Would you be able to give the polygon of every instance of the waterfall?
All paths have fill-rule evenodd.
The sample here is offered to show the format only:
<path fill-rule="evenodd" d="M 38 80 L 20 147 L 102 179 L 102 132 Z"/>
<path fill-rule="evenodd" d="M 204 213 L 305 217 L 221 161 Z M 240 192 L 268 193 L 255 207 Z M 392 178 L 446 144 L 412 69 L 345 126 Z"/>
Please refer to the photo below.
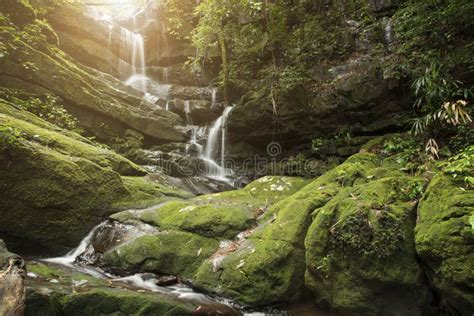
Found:
<path fill-rule="evenodd" d="M 122 37 L 126 39 L 122 46 L 125 51 L 124 55 L 126 60 L 130 61 L 131 66 L 131 70 L 129 74 L 129 79 L 125 82 L 129 85 L 146 93 L 147 91 L 147 79 L 146 75 L 145 52 L 144 39 L 142 35 L 131 31 L 127 29 L 122 27 L 121 32 Z"/>
<path fill-rule="evenodd" d="M 205 151 L 201 158 L 207 165 L 207 177 L 225 182 L 229 184 L 233 182 L 229 177 L 232 172 L 225 168 L 225 156 L 226 134 L 226 125 L 228 116 L 232 109 L 233 108 L 229 106 L 224 109 L 223 113 L 214 123 L 210 129 L 205 148 Z M 216 160 L 220 150 L 220 165 Z"/>
<path fill-rule="evenodd" d="M 186 120 L 188 125 L 193 125 L 192 119 L 190 115 L 191 113 L 191 105 L 189 100 L 185 100 L 187 101 L 184 101 L 184 111 L 186 116 Z"/>
<path fill-rule="evenodd" d="M 216 105 L 217 101 L 217 88 L 213 88 L 212 91 L 212 101 L 211 105 L 214 106 Z"/>
<path fill-rule="evenodd" d="M 163 70 L 163 79 L 165 84 L 168 84 L 169 82 L 169 68 L 167 67 L 166 66 Z"/>

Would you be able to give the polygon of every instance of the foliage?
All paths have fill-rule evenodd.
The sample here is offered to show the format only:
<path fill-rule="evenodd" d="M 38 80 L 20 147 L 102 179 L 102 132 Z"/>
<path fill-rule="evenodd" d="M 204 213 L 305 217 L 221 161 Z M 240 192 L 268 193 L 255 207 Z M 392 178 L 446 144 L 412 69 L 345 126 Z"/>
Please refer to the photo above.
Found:
<path fill-rule="evenodd" d="M 414 104 L 415 110 L 414 117 L 411 121 L 411 131 L 416 135 L 421 135 L 426 143 L 425 148 L 426 152 L 431 159 L 437 158 L 446 138 L 454 137 L 456 150 L 460 148 L 459 139 L 466 136 L 465 132 L 471 122 L 472 105 L 470 101 L 474 95 L 474 91 L 469 82 L 464 82 L 460 80 L 463 71 L 472 71 L 474 67 L 474 58 L 470 52 L 474 46 L 472 30 L 474 23 L 471 17 L 474 13 L 474 5 L 473 1 L 455 0 L 450 1 L 442 0 L 419 1 L 411 0 L 405 2 L 394 16 L 395 26 L 398 42 L 397 52 L 398 56 L 398 68 L 406 70 L 413 79 L 412 89 L 416 100 Z"/>
<path fill-rule="evenodd" d="M 470 186 L 470 187 L 474 186 L 474 175 L 473 171 L 474 159 L 474 146 L 470 145 L 463 150 L 446 161 L 439 163 L 445 173 L 450 175 L 455 178 L 462 178 L 466 184 Z"/>
<path fill-rule="evenodd" d="M 61 104 L 58 104 L 58 98 L 48 94 L 40 96 L 29 94 L 13 89 L 1 88 L 0 91 L 1 96 L 6 100 L 14 104 L 20 108 L 26 110 L 51 123 L 63 128 L 78 132 L 81 132 L 77 125 L 77 119 L 67 112 Z"/>
<path fill-rule="evenodd" d="M 256 81 L 263 87 L 267 87 L 274 103 L 278 102 L 280 97 L 287 96 L 295 89 L 313 84 L 312 67 L 334 59 L 345 57 L 352 48 L 352 42 L 344 25 L 346 20 L 352 19 L 361 20 L 365 23 L 372 23 L 366 1 L 349 1 L 341 0 L 328 4 L 321 1 L 305 1 L 231 0 L 226 1 L 206 0 L 201 1 L 196 11 L 200 19 L 192 37 L 194 45 L 198 48 L 198 55 L 195 62 L 203 62 L 214 57 L 214 53 L 224 43 L 227 50 L 227 64 L 222 66 L 221 78 L 237 84 L 250 80 Z"/>
<path fill-rule="evenodd" d="M 472 88 L 468 88 L 462 87 L 462 82 L 454 79 L 445 69 L 445 67 L 437 61 L 432 61 L 430 67 L 426 69 L 423 75 L 415 79 L 412 85 L 417 98 L 414 105 L 422 116 L 412 120 L 412 132 L 416 135 L 422 134 L 430 128 L 439 127 L 443 124 L 455 126 L 472 122 L 469 111 L 467 99 L 471 98 L 474 94 Z"/>
<path fill-rule="evenodd" d="M 0 126 L 0 150 L 2 151 L 7 149 L 18 144 L 18 143 L 23 136 L 22 132 L 14 127 L 8 124 L 3 124 L 1 125 Z"/>

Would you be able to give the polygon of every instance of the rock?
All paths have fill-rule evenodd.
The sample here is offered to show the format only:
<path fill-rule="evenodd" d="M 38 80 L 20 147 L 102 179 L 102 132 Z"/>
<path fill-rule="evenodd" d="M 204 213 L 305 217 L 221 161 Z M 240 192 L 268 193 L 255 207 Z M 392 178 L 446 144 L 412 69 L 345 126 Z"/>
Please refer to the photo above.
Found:
<path fill-rule="evenodd" d="M 25 287 L 26 267 L 24 260 L 17 255 L 8 252 L 5 243 L 0 239 L 0 315 L 17 316 L 22 316 L 25 308 L 25 299 L 26 291 Z"/>
<path fill-rule="evenodd" d="M 212 314 L 239 315 L 236 311 L 228 306 L 209 300 L 202 302 L 179 298 L 171 294 L 154 292 L 123 281 L 98 279 L 82 273 L 40 263 L 31 262 L 29 265 L 39 278 L 29 279 L 29 289 L 26 301 L 25 315 L 102 315 L 111 314 L 123 316 L 130 315 L 205 315 Z M 60 276 L 60 281 L 53 285 L 47 280 L 54 275 Z M 88 282 L 81 285 L 71 286 L 85 280 Z"/>
<path fill-rule="evenodd" d="M 0 188 L 2 195 L 0 206 L 3 218 L 0 224 L 0 236 L 6 240 L 15 251 L 25 253 L 36 253 L 63 254 L 76 245 L 88 231 L 105 217 L 116 211 L 134 207 L 146 207 L 162 201 L 168 195 L 186 197 L 185 193 L 165 184 L 157 184 L 136 176 L 145 174 L 144 170 L 121 156 L 109 150 L 94 146 L 90 141 L 70 131 L 63 131 L 57 127 L 42 120 L 28 112 L 19 110 L 8 104 L 0 102 Z"/>
<path fill-rule="evenodd" d="M 379 56 L 373 56 L 369 54 L 358 54 L 358 56 L 348 60 L 339 62 L 336 66 L 326 67 L 321 66 L 320 74 L 315 75 L 314 81 L 319 82 L 315 88 L 318 93 L 312 94 L 302 89 L 296 89 L 277 105 L 278 115 L 273 114 L 272 102 L 269 97 L 269 91 L 262 90 L 249 92 L 239 101 L 230 114 L 228 120 L 228 129 L 229 141 L 233 144 L 243 141 L 238 135 L 246 135 L 245 141 L 251 145 L 263 147 L 277 139 L 282 148 L 289 148 L 309 142 L 315 138 L 325 138 L 329 135 L 335 135 L 345 129 L 352 135 L 372 135 L 383 134 L 388 131 L 396 129 L 401 117 L 408 111 L 410 102 L 407 97 L 403 97 L 403 84 L 394 78 L 385 77 L 380 67 L 387 60 Z M 345 155 L 354 151 L 345 151 Z"/>
<path fill-rule="evenodd" d="M 176 231 L 165 231 L 150 235 L 140 237 L 130 242 L 107 251 L 101 258 L 101 265 L 105 268 L 115 272 L 128 273 L 135 271 L 146 272 L 169 275 L 179 275 L 187 278 L 191 277 L 205 259 L 212 255 L 218 246 L 217 240 L 198 236 L 194 234 Z"/>
<path fill-rule="evenodd" d="M 472 290 L 474 286 L 474 236 L 472 227 L 474 222 L 474 193 L 472 189 L 465 189 L 461 179 L 456 179 L 451 176 L 439 174 L 433 178 L 418 206 L 418 217 L 415 232 L 416 251 L 424 267 L 430 283 L 436 292 L 441 298 L 441 303 L 451 314 L 470 315 L 474 309 L 474 295 Z"/>
<path fill-rule="evenodd" d="M 30 37 L 15 26 L 5 35 L 5 43 L 9 43 L 5 57 L 0 59 L 0 66 L 2 70 L 2 86 L 28 91 L 39 91 L 60 97 L 61 102 L 70 113 L 78 118 L 81 126 L 101 138 L 108 139 L 123 135 L 126 129 L 134 129 L 144 135 L 146 140 L 184 142 L 184 135 L 175 126 L 182 124 L 182 120 L 176 115 L 147 102 L 142 102 L 131 94 L 118 90 L 116 80 L 102 80 L 107 77 L 99 78 L 87 71 L 79 67 L 66 55 L 40 37 L 35 37 L 36 45 L 29 45 Z M 28 60 L 28 64 L 24 64 L 23 60 Z"/>
<path fill-rule="evenodd" d="M 167 84 L 171 84 L 193 86 L 208 86 L 211 82 L 200 76 L 192 72 L 189 67 L 184 64 L 176 64 L 168 67 L 164 67 L 154 66 L 147 67 L 147 75 L 153 79 L 160 82 Z"/>
<path fill-rule="evenodd" d="M 409 315 L 419 315 L 427 304 L 428 292 L 423 282 L 423 272 L 418 264 L 413 243 L 413 231 L 415 223 L 414 213 L 415 197 L 409 196 L 412 189 L 423 185 L 423 180 L 406 176 L 399 172 L 397 164 L 385 163 L 380 167 L 360 170 L 356 182 L 340 180 L 344 185 L 326 204 L 315 209 L 313 213 L 313 220 L 305 240 L 306 254 L 306 286 L 312 291 L 318 305 L 327 305 L 334 309 L 368 314 L 391 313 Z M 345 178 L 343 169 L 338 169 L 339 173 Z M 350 158 L 355 163 L 356 155 Z"/>
<path fill-rule="evenodd" d="M 375 13 L 379 13 L 383 12 L 387 14 L 388 13 L 389 13 L 398 7 L 401 2 L 400 0 L 368 0 L 370 7 Z"/>
<path fill-rule="evenodd" d="M 140 220 L 158 227 L 162 229 L 174 229 L 191 232 L 206 237 L 213 238 L 217 238 L 221 237 L 229 239 L 235 237 L 238 233 L 247 229 L 252 226 L 255 222 L 253 214 L 249 208 L 244 206 L 232 204 L 222 203 L 211 201 L 205 204 L 198 204 L 176 201 L 178 202 L 170 202 L 153 210 L 145 211 L 140 214 Z"/>
<path fill-rule="evenodd" d="M 168 101 L 168 106 L 171 112 L 178 114 L 185 121 L 193 125 L 209 125 L 219 117 L 222 113 L 224 106 L 220 103 L 212 104 L 212 102 L 205 100 L 189 100 L 185 101 L 178 99 Z"/>

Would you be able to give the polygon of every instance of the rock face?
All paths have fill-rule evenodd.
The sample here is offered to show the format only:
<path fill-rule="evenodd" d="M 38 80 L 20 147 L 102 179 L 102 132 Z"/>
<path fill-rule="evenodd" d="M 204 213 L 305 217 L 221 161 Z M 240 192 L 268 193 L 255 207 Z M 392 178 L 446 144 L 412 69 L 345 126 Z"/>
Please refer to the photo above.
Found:
<path fill-rule="evenodd" d="M 367 14 L 373 21 L 377 21 L 373 26 L 362 21 L 348 20 L 347 16 L 337 27 L 343 38 L 338 40 L 344 49 L 337 58 L 327 57 L 328 61 L 322 61 L 311 70 L 311 87 L 297 87 L 284 93 L 280 93 L 276 99 L 276 114 L 274 114 L 273 102 L 270 97 L 270 92 L 266 88 L 255 92 L 258 83 L 250 84 L 251 88 L 239 101 L 229 117 L 229 133 L 233 143 L 242 142 L 238 135 L 247 134 L 245 141 L 251 145 L 265 145 L 276 140 L 287 148 L 310 142 L 314 138 L 327 138 L 344 130 L 354 136 L 380 135 L 396 130 L 400 119 L 410 110 L 412 102 L 406 92 L 407 84 L 403 79 L 393 76 L 385 66 L 397 58 L 392 50 L 394 38 L 391 18 L 401 1 L 380 1 L 372 0 L 358 6 L 367 8 Z M 335 4 L 325 3 L 327 9 Z M 329 18 L 323 14 L 320 18 L 324 20 Z"/>
<path fill-rule="evenodd" d="M 0 185 L 2 196 L 0 207 L 3 219 L 0 224 L 0 235 L 10 243 L 12 249 L 28 252 L 46 251 L 56 254 L 62 254 L 69 248 L 74 247 L 85 234 L 104 217 L 119 209 L 136 206 L 145 206 L 157 203 L 166 196 L 187 196 L 168 187 L 149 182 L 139 177 L 145 174 L 144 170 L 116 153 L 96 146 L 86 139 L 72 132 L 64 131 L 28 112 L 17 109 L 14 105 L 0 102 Z"/>
<path fill-rule="evenodd" d="M 0 60 L 2 86 L 32 92 L 43 95 L 47 93 L 57 96 L 69 111 L 78 118 L 83 127 L 99 137 L 107 139 L 114 136 L 122 136 L 127 128 L 133 129 L 143 134 L 146 138 L 156 141 L 184 141 L 184 135 L 174 127 L 183 123 L 177 115 L 162 109 L 158 106 L 145 102 L 136 96 L 137 92 L 128 93 L 126 88 L 115 79 L 105 76 L 99 77 L 97 73 L 79 66 L 53 44 L 48 43 L 47 38 L 44 34 L 32 32 L 32 28 L 24 28 L 10 24 L 1 28 L 2 35 L 5 40 L 6 52 Z M 14 7 L 5 13 L 11 12 L 24 15 Z M 42 24 L 35 22 L 36 28 L 47 28 Z M 27 44 L 33 37 L 34 45 Z"/>
<path fill-rule="evenodd" d="M 0 238 L 0 314 L 10 316 L 22 316 L 25 308 L 25 299 L 26 291 L 25 284 L 26 270 L 25 263 L 22 258 L 17 255 L 8 252 L 5 243 Z"/>
<path fill-rule="evenodd" d="M 474 203 L 474 191 L 463 189 L 463 184 L 449 176 L 438 175 L 430 183 L 425 194 L 421 200 L 418 209 L 418 220 L 415 232 L 416 250 L 424 266 L 430 282 L 435 290 L 441 298 L 448 311 L 454 314 L 469 315 L 474 309 L 474 296 L 472 291 L 474 283 L 474 249 L 473 245 Z"/>

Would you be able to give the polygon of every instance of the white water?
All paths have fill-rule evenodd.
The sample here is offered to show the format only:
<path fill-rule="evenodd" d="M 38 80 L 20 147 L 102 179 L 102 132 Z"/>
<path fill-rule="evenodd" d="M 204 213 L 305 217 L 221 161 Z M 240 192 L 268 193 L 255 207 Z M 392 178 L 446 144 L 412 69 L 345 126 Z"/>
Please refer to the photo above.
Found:
<path fill-rule="evenodd" d="M 217 102 L 217 88 L 213 88 L 212 93 L 212 106 L 215 106 Z"/>
<path fill-rule="evenodd" d="M 233 181 L 230 177 L 232 174 L 231 170 L 227 169 L 225 165 L 226 128 L 228 115 L 232 111 L 232 107 L 229 106 L 224 109 L 223 113 L 214 123 L 210 129 L 205 148 L 204 155 L 200 157 L 206 164 L 208 169 L 206 176 L 232 185 Z M 220 164 L 216 161 L 220 151 Z M 214 90 L 213 92 L 213 103 L 214 101 Z"/>
<path fill-rule="evenodd" d="M 124 56 L 131 64 L 131 70 L 128 77 L 138 79 L 140 84 L 139 86 L 140 90 L 146 93 L 147 91 L 146 77 L 145 52 L 144 38 L 141 34 L 135 33 L 127 29 L 122 27 L 120 29 L 122 37 L 126 41 L 121 45 L 126 52 L 123 52 Z M 129 81 L 130 79 L 126 80 Z"/>
<path fill-rule="evenodd" d="M 86 237 L 82 239 L 78 247 L 72 250 L 64 256 L 60 257 L 45 259 L 43 261 L 62 265 L 72 267 L 74 263 L 79 256 L 86 251 L 87 247 L 91 244 L 93 237 L 95 233 L 100 227 L 104 226 L 106 222 L 103 222 L 92 229 Z"/>

